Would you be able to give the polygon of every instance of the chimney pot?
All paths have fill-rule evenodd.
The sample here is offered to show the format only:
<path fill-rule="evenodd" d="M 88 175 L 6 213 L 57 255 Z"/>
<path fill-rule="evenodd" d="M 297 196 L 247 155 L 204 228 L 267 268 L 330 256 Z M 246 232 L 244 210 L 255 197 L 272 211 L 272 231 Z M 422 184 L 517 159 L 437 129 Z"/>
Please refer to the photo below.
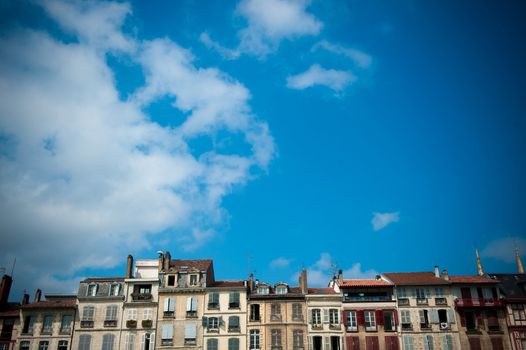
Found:
<path fill-rule="evenodd" d="M 29 302 L 29 294 L 25 293 L 24 293 L 21 304 L 24 305 L 28 304 Z"/>
<path fill-rule="evenodd" d="M 440 277 L 439 268 L 439 266 L 437 265 L 434 266 L 434 271 L 435 277 L 438 277 L 436 278 Z"/>
<path fill-rule="evenodd" d="M 448 271 L 445 268 L 442 272 L 441 276 L 444 280 L 449 281 Z"/>
<path fill-rule="evenodd" d="M 126 274 L 126 278 L 131 278 L 133 277 L 132 273 L 133 263 L 133 257 L 132 255 L 128 255 L 127 260 Z"/>
<path fill-rule="evenodd" d="M 12 280 L 11 276 L 5 275 L 3 275 L 2 281 L 0 287 L 0 306 L 3 305 L 7 304 L 10 292 L 10 289 L 12 284 Z"/>
<path fill-rule="evenodd" d="M 34 302 L 40 302 L 41 300 L 41 295 L 42 291 L 39 289 L 38 289 L 35 291 Z"/>
<path fill-rule="evenodd" d="M 169 251 L 167 251 L 165 255 L 164 264 L 164 269 L 166 273 L 169 269 L 170 268 L 171 256 Z"/>

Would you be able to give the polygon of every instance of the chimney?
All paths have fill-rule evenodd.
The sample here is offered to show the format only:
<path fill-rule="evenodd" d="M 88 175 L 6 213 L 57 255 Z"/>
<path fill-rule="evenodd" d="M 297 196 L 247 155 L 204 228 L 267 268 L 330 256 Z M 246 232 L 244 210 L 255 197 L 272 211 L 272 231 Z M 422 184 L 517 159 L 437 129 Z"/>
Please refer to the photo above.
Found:
<path fill-rule="evenodd" d="M 476 249 L 476 257 L 477 269 L 477 273 L 479 276 L 483 276 L 484 274 L 484 273 L 481 261 L 479 254 L 478 249 Z"/>
<path fill-rule="evenodd" d="M 524 268 L 519 252 L 519 248 L 517 247 L 516 246 L 515 251 L 516 259 L 518 271 L 518 273 L 523 274 L 524 274 Z"/>
<path fill-rule="evenodd" d="M 439 278 L 440 277 L 439 266 L 437 265 L 434 266 L 434 271 L 435 277 Z"/>
<path fill-rule="evenodd" d="M 441 276 L 444 280 L 449 281 L 449 277 L 448 272 L 445 268 L 442 272 Z"/>
<path fill-rule="evenodd" d="M 21 304 L 24 305 L 28 304 L 29 302 L 29 294 L 25 293 L 24 293 Z"/>
<path fill-rule="evenodd" d="M 158 251 L 159 256 L 158 263 L 158 268 L 159 272 L 163 269 L 164 263 L 164 256 L 162 251 Z"/>
<path fill-rule="evenodd" d="M 127 259 L 126 274 L 126 278 L 133 278 L 132 272 L 133 262 L 133 257 L 132 255 L 128 255 Z"/>
<path fill-rule="evenodd" d="M 299 280 L 300 287 L 302 294 L 308 294 L 307 274 L 307 271 L 305 268 L 301 271 L 300 275 Z"/>
<path fill-rule="evenodd" d="M 169 269 L 170 268 L 171 256 L 169 251 L 167 251 L 165 255 L 164 264 L 164 269 L 166 273 Z"/>
<path fill-rule="evenodd" d="M 254 280 L 254 276 L 253 273 L 250 273 L 248 281 L 249 292 L 252 292 L 255 288 Z"/>
<path fill-rule="evenodd" d="M 0 306 L 7 304 L 9 296 L 10 290 L 12 284 L 12 280 L 11 276 L 5 275 L 4 275 L 1 282 L 0 287 Z"/>
<path fill-rule="evenodd" d="M 338 284 L 341 285 L 343 284 L 343 271 L 340 269 L 338 272 Z"/>
<path fill-rule="evenodd" d="M 38 289 L 35 291 L 34 302 L 39 302 L 41 301 L 41 297 L 42 291 L 39 289 Z"/>

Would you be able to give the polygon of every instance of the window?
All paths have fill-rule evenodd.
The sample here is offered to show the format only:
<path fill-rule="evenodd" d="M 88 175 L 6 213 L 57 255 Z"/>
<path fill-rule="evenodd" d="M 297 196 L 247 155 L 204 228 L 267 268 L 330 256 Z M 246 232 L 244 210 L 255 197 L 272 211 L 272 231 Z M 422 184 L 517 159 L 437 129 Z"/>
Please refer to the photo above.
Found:
<path fill-rule="evenodd" d="M 30 316 L 26 316 L 24 321 L 24 325 L 22 331 L 22 333 L 32 334 L 33 332 L 34 319 Z"/>
<path fill-rule="evenodd" d="M 42 333 L 49 334 L 53 333 L 52 332 L 53 324 L 53 316 L 49 315 L 45 315 L 43 320 Z"/>
<path fill-rule="evenodd" d="M 137 309 L 128 309 L 127 312 L 127 320 L 137 320 Z"/>
<path fill-rule="evenodd" d="M 294 303 L 293 305 L 292 303 L 292 319 L 296 321 L 303 321 L 302 309 L 302 305 L 298 303 Z"/>
<path fill-rule="evenodd" d="M 83 334 L 79 336 L 79 345 L 78 350 L 90 350 L 91 336 L 92 335 Z"/>
<path fill-rule="evenodd" d="M 250 305 L 250 321 L 260 321 L 260 305 L 258 304 L 254 304 Z"/>
<path fill-rule="evenodd" d="M 366 331 L 376 331 L 376 327 L 375 312 L 373 311 L 364 311 L 365 325 Z"/>
<path fill-rule="evenodd" d="M 415 296 L 417 300 L 417 304 L 427 304 L 427 300 L 430 296 L 430 289 L 428 288 L 415 288 L 414 291 L 414 296 Z"/>
<path fill-rule="evenodd" d="M 239 339 L 237 338 L 229 338 L 228 341 L 228 350 L 239 350 Z"/>
<path fill-rule="evenodd" d="M 389 310 L 383 312 L 383 320 L 384 330 L 387 331 L 393 331 L 395 330 L 394 317 L 394 312 Z"/>
<path fill-rule="evenodd" d="M 398 288 L 397 290 L 398 294 L 398 298 L 407 298 L 407 293 L 405 288 Z"/>
<path fill-rule="evenodd" d="M 48 350 L 49 346 L 49 341 L 40 341 L 39 343 L 38 350 Z"/>
<path fill-rule="evenodd" d="M 424 349 L 427 350 L 434 350 L 433 339 L 434 338 L 430 335 L 426 335 L 423 337 Z"/>
<path fill-rule="evenodd" d="M 408 310 L 402 310 L 400 311 L 401 319 L 402 329 L 412 329 L 411 318 L 410 311 Z"/>
<path fill-rule="evenodd" d="M 347 330 L 350 331 L 357 331 L 357 324 L 356 311 L 352 310 L 351 311 L 347 311 L 346 314 Z"/>
<path fill-rule="evenodd" d="M 30 342 L 28 341 L 21 341 L 20 344 L 19 350 L 29 350 L 30 348 Z M 84 350 L 89 350 L 90 349 L 86 349 Z M 83 350 L 85 349 L 81 349 Z"/>
<path fill-rule="evenodd" d="M 443 350 L 453 350 L 453 340 L 451 335 L 449 334 L 442 336 L 442 346 Z"/>
<path fill-rule="evenodd" d="M 447 323 L 448 321 L 447 310 L 445 309 L 440 309 L 436 312 L 438 312 L 438 322 L 441 323 Z"/>
<path fill-rule="evenodd" d="M 63 315 L 62 317 L 61 324 L 60 333 L 68 333 L 68 335 L 71 331 L 71 327 L 73 320 L 73 316 L 71 315 Z"/>
<path fill-rule="evenodd" d="M 168 275 L 167 278 L 167 285 L 170 286 L 175 286 L 175 275 Z"/>
<path fill-rule="evenodd" d="M 112 334 L 105 334 L 103 335 L 102 350 L 113 350 L 114 340 L 115 336 Z"/>
<path fill-rule="evenodd" d="M 134 348 L 135 334 L 131 333 L 127 333 L 125 339 L 125 350 L 134 350 Z"/>
<path fill-rule="evenodd" d="M 3 322 L 3 326 L 1 331 L 0 334 L 0 338 L 9 339 L 11 339 L 12 336 L 14 323 L 14 319 L 4 318 Z"/>
<path fill-rule="evenodd" d="M 110 287 L 110 296 L 118 296 L 120 291 L 120 284 L 116 283 L 112 283 Z"/>
<path fill-rule="evenodd" d="M 209 339 L 207 339 L 206 350 L 218 350 L 218 340 L 213 338 Z"/>
<path fill-rule="evenodd" d="M 152 315 L 153 317 L 152 309 L 148 308 L 143 310 L 143 319 L 146 320 L 151 320 L 153 319 Z"/>
<path fill-rule="evenodd" d="M 167 298 L 164 300 L 164 304 L 163 315 L 166 316 L 172 316 L 174 315 L 175 305 L 175 299 L 171 298 Z"/>
<path fill-rule="evenodd" d="M 240 322 L 239 316 L 229 316 L 228 321 L 228 331 L 231 332 L 239 332 L 240 328 Z"/>
<path fill-rule="evenodd" d="M 428 310 L 419 310 L 419 314 L 420 324 L 421 329 L 426 329 L 430 328 L 428 314 Z"/>
<path fill-rule="evenodd" d="M 287 286 L 283 285 L 278 285 L 275 290 L 276 294 L 286 294 L 287 292 Z"/>
<path fill-rule="evenodd" d="M 208 330 L 213 330 L 217 331 L 219 327 L 219 321 L 218 317 L 208 317 L 207 322 L 207 326 Z"/>
<path fill-rule="evenodd" d="M 444 294 L 443 287 L 436 287 L 435 290 L 435 297 L 439 297 L 440 298 L 444 297 Z"/>
<path fill-rule="evenodd" d="M 97 285 L 95 284 L 90 284 L 89 286 L 88 284 L 87 295 L 88 296 L 96 296 L 97 290 Z"/>
<path fill-rule="evenodd" d="M 169 345 L 173 343 L 173 329 L 172 325 L 168 324 L 164 324 L 162 327 L 161 341 L 161 345 Z"/>
<path fill-rule="evenodd" d="M 317 326 L 321 325 L 321 310 L 319 309 L 312 309 L 311 312 L 311 322 L 313 326 Z"/>
<path fill-rule="evenodd" d="M 219 309 L 219 293 L 215 292 L 209 294 L 208 303 L 208 309 Z"/>
<path fill-rule="evenodd" d="M 186 316 L 192 318 L 197 317 L 197 299 L 193 297 L 188 297 L 187 300 Z"/>
<path fill-rule="evenodd" d="M 117 305 L 110 305 L 106 307 L 106 316 L 105 320 L 108 321 L 113 321 L 117 319 Z"/>
<path fill-rule="evenodd" d="M 496 310 L 487 310 L 486 313 L 487 322 L 489 331 L 499 331 L 500 327 L 498 318 L 498 314 Z"/>
<path fill-rule="evenodd" d="M 525 311 L 524 306 L 523 304 L 511 304 L 511 307 L 513 315 L 515 321 L 525 321 L 526 319 L 526 315 Z"/>
<path fill-rule="evenodd" d="M 413 339 L 411 336 L 403 336 L 402 339 L 403 346 L 403 350 L 414 350 Z"/>
<path fill-rule="evenodd" d="M 258 330 L 252 330 L 250 331 L 249 346 L 249 350 L 253 350 L 260 349 L 260 331 Z"/>
<path fill-rule="evenodd" d="M 329 309 L 329 323 L 332 325 L 338 325 L 339 323 L 339 310 L 337 309 Z"/>
<path fill-rule="evenodd" d="M 185 344 L 195 344 L 196 342 L 196 328 L 197 328 L 195 323 L 189 323 L 185 324 Z"/>
<path fill-rule="evenodd" d="M 281 309 L 280 304 L 274 303 L 275 304 L 271 304 L 271 321 L 280 321 L 281 319 Z"/>
<path fill-rule="evenodd" d="M 281 348 L 281 330 L 277 329 L 272 329 L 271 332 L 271 347 L 274 348 Z"/>
<path fill-rule="evenodd" d="M 269 287 L 265 285 L 261 285 L 257 287 L 257 294 L 269 294 Z"/>
<path fill-rule="evenodd" d="M 84 306 L 83 310 L 82 321 L 93 321 L 94 315 L 94 311 L 95 311 L 93 306 Z"/>
<path fill-rule="evenodd" d="M 304 347 L 304 334 L 302 330 L 293 330 L 293 348 L 295 349 L 299 349 Z"/>
<path fill-rule="evenodd" d="M 190 285 L 192 286 L 196 286 L 197 284 L 197 278 L 198 276 L 194 274 L 193 274 L 191 275 L 190 276 Z"/>
<path fill-rule="evenodd" d="M 177 283 L 178 287 L 182 288 L 186 288 L 187 280 L 187 274 L 185 273 L 180 273 L 178 274 Z"/>
<path fill-rule="evenodd" d="M 231 292 L 229 295 L 229 308 L 231 309 L 240 307 L 240 296 L 239 292 Z"/>

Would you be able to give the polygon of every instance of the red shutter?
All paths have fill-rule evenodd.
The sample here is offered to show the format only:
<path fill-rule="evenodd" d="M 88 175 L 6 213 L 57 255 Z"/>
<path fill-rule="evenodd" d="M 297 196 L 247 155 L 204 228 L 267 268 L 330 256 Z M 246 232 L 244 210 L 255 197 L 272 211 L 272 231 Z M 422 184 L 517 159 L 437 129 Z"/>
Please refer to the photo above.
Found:
<path fill-rule="evenodd" d="M 366 336 L 366 350 L 379 350 L 379 341 L 377 336 Z"/>
<path fill-rule="evenodd" d="M 504 350 L 502 337 L 492 337 L 491 339 L 492 349 L 495 350 Z"/>
<path fill-rule="evenodd" d="M 365 322 L 364 315 L 364 311 L 362 310 L 358 310 L 356 311 L 357 317 L 357 321 L 358 325 L 363 326 L 364 326 Z"/>
<path fill-rule="evenodd" d="M 398 314 L 397 310 L 393 310 L 394 316 L 394 323 L 396 327 L 399 323 L 398 318 Z M 398 342 L 397 343 L 398 345 Z"/>
<path fill-rule="evenodd" d="M 347 327 L 347 311 L 343 310 L 342 313 L 342 322 L 344 325 L 346 329 Z"/>
<path fill-rule="evenodd" d="M 399 350 L 398 336 L 386 336 L 385 339 L 385 349 L 388 350 Z"/>
<path fill-rule="evenodd" d="M 462 327 L 466 327 L 466 321 L 465 312 L 463 311 L 458 311 L 458 312 L 460 316 L 461 321 L 461 325 Z"/>
<path fill-rule="evenodd" d="M 347 337 L 346 338 L 346 349 L 349 350 L 360 350 L 359 337 L 357 336 L 349 336 Z"/>
<path fill-rule="evenodd" d="M 383 325 L 383 311 L 381 310 L 376 310 L 375 312 L 376 324 L 379 325 Z"/>

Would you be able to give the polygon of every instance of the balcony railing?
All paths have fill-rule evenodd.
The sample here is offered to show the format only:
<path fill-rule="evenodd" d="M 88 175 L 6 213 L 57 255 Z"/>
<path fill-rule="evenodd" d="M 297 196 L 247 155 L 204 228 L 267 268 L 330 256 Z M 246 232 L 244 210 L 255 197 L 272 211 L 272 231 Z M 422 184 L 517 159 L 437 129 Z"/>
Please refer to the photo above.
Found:
<path fill-rule="evenodd" d="M 142 320 L 142 324 L 141 322 L 143 328 L 151 328 L 153 323 L 152 320 Z"/>
<path fill-rule="evenodd" d="M 131 294 L 132 298 L 132 301 L 136 302 L 140 302 L 151 301 L 152 299 L 152 294 L 150 293 L 141 293 L 135 292 Z"/>
<path fill-rule="evenodd" d="M 229 309 L 236 309 L 240 308 L 240 306 L 239 302 L 230 302 L 229 305 Z"/>
<path fill-rule="evenodd" d="M 197 318 L 197 311 L 187 311 L 186 314 L 186 318 Z"/>
<path fill-rule="evenodd" d="M 417 301 L 417 305 L 428 305 L 428 299 L 426 298 L 417 298 L 416 301 Z"/>
<path fill-rule="evenodd" d="M 436 297 L 435 300 L 435 304 L 438 305 L 447 305 L 447 299 L 443 297 Z"/>
<path fill-rule="evenodd" d="M 376 302 L 389 301 L 393 301 L 393 300 L 392 296 L 344 296 L 343 301 L 346 302 L 364 302 L 362 301 L 369 302 Z"/>
<path fill-rule="evenodd" d="M 135 320 L 127 320 L 126 325 L 127 328 L 136 328 L 137 326 L 137 321 Z"/>
<path fill-rule="evenodd" d="M 479 298 L 477 299 L 466 299 L 460 298 L 455 300 L 455 306 L 458 307 L 498 307 L 502 305 L 502 303 L 500 300 L 496 299 Z"/>
<path fill-rule="evenodd" d="M 117 325 L 117 320 L 105 320 L 104 323 L 104 327 L 116 327 Z"/>
<path fill-rule="evenodd" d="M 93 328 L 94 324 L 94 321 L 92 320 L 81 320 L 80 325 L 81 328 Z"/>
<path fill-rule="evenodd" d="M 399 298 L 398 301 L 398 305 L 409 305 L 409 299 L 407 298 Z"/>

